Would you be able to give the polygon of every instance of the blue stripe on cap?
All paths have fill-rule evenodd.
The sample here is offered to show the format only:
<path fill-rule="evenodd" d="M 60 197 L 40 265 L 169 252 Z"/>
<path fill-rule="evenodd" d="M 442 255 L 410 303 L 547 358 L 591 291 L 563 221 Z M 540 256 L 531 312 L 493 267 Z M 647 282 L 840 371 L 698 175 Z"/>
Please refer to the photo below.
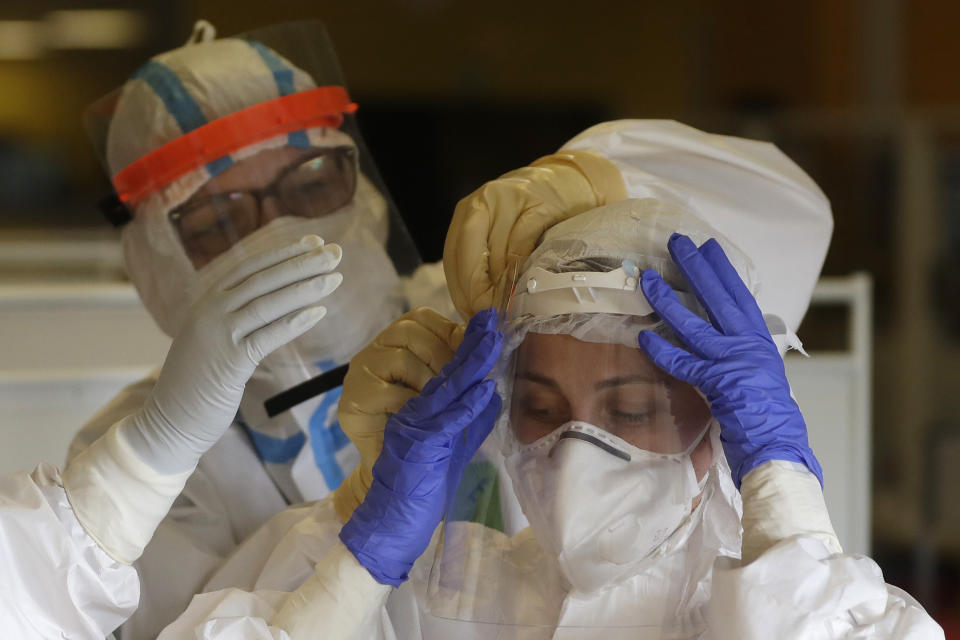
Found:
<path fill-rule="evenodd" d="M 150 60 L 134 73 L 133 78 L 142 80 L 148 84 L 174 119 L 183 135 L 204 125 L 208 122 L 206 117 L 198 104 L 184 86 L 175 72 L 165 65 L 155 60 Z M 234 161 L 228 156 L 219 159 L 207 164 L 207 168 L 211 176 L 215 176 L 231 166 Z"/>
<path fill-rule="evenodd" d="M 294 77 L 293 69 L 286 64 L 274 51 L 257 41 L 248 40 L 247 43 L 256 51 L 272 74 L 274 78 L 279 96 L 286 96 L 297 92 L 293 81 Z M 306 132 L 301 130 L 288 134 L 288 145 L 299 148 L 306 148 L 310 146 Z"/>
<path fill-rule="evenodd" d="M 234 161 L 231 156 L 224 156 L 207 164 L 206 167 L 212 178 L 234 165 Z"/>
<path fill-rule="evenodd" d="M 206 124 L 207 120 L 199 106 L 183 85 L 175 73 L 167 66 L 151 59 L 137 71 L 133 77 L 144 80 L 161 100 L 169 112 L 174 118 L 182 133 L 187 133 Z"/>
<path fill-rule="evenodd" d="M 305 130 L 298 130 L 300 131 L 295 131 L 288 134 L 288 145 L 294 147 L 304 149 L 311 146 Z"/>
<path fill-rule="evenodd" d="M 249 40 L 247 42 L 259 55 L 273 75 L 276 83 L 279 97 L 289 95 L 295 92 L 293 81 L 293 69 L 285 64 L 283 60 L 274 52 L 263 44 L 255 41 Z"/>
<path fill-rule="evenodd" d="M 288 463 L 294 460 L 306 443 L 306 435 L 301 431 L 286 438 L 279 438 L 266 435 L 248 427 L 247 430 L 260 457 L 264 462 L 280 464 Z"/>

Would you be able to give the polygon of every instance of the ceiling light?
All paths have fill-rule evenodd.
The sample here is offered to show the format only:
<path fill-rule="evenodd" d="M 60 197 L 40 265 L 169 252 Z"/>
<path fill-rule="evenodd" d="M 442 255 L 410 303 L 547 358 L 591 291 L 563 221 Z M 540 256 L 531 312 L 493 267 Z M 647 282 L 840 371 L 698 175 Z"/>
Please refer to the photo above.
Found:
<path fill-rule="evenodd" d="M 45 37 L 43 24 L 37 21 L 15 20 L 0 20 L 0 59 L 11 60 L 22 60 L 39 58 L 43 55 L 45 48 Z"/>
<path fill-rule="evenodd" d="M 94 9 L 96 10 L 61 10 L 48 12 L 44 19 L 48 47 L 60 49 L 120 49 L 133 47 L 142 43 L 147 33 L 147 26 L 145 17 L 141 11 L 125 10 Z"/>

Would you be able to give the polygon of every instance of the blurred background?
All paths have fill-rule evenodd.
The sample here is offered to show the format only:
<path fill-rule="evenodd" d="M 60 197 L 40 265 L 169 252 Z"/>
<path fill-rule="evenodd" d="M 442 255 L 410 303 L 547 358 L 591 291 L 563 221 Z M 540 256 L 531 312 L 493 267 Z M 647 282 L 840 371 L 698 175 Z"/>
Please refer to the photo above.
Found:
<path fill-rule="evenodd" d="M 0 9 L 0 355 L 0 471 L 31 468 L 41 459 L 61 464 L 71 432 L 125 383 L 161 363 L 168 342 L 147 317 L 124 275 L 117 237 L 94 205 L 110 189 L 80 123 L 84 108 L 120 83 L 150 55 L 184 43 L 196 18 L 206 18 L 224 35 L 284 20 L 319 18 L 325 22 L 338 51 L 366 140 L 426 262 L 440 259 L 445 228 L 457 200 L 487 180 L 551 152 L 579 131 L 601 120 L 628 117 L 676 119 L 710 131 L 774 141 L 815 179 L 833 203 L 836 230 L 815 301 L 799 333 L 815 358 L 790 360 L 791 382 L 810 421 L 815 450 L 826 459 L 828 503 L 846 547 L 874 555 L 889 581 L 915 594 L 955 638 L 960 636 L 960 404 L 960 85 L 954 72 L 960 57 L 960 4 L 946 0 L 811 0 L 807 2 L 688 0 L 630 2 L 386 0 L 252 2 L 248 0 L 5 0 Z"/>

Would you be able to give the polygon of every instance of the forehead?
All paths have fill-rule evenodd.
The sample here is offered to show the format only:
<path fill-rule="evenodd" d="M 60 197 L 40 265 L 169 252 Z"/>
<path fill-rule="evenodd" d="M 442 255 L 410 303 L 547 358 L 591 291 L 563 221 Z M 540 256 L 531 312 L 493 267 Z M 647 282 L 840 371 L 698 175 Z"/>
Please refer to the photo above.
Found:
<path fill-rule="evenodd" d="M 583 380 L 598 380 L 627 373 L 653 373 L 659 376 L 659 370 L 639 348 L 633 348 L 623 345 L 581 341 L 569 335 L 557 335 L 529 333 L 517 350 L 517 370 L 524 373 L 533 372 L 555 378 L 572 377 Z"/>
<path fill-rule="evenodd" d="M 309 147 L 298 147 L 286 145 L 262 149 L 235 161 L 233 165 L 205 184 L 196 194 L 204 195 L 231 190 L 251 189 L 265 186 L 271 183 L 280 171 L 301 159 L 314 155 L 324 149 L 339 147 L 357 147 L 352 138 L 345 132 L 335 129 L 323 127 L 306 130 Z"/>
<path fill-rule="evenodd" d="M 318 149 L 312 148 L 279 147 L 272 149 L 267 149 L 247 158 L 238 161 L 232 166 L 205 184 L 197 193 L 202 194 L 215 193 L 228 190 L 254 188 L 264 186 L 270 183 L 280 171 L 298 161 L 316 153 Z"/>

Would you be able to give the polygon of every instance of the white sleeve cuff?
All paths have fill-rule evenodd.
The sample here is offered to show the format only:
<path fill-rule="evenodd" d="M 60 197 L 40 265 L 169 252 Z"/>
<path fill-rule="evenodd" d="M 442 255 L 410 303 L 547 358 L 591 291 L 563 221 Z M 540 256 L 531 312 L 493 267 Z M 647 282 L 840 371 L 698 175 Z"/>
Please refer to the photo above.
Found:
<path fill-rule="evenodd" d="M 750 563 L 779 542 L 797 535 L 809 536 L 822 542 L 830 553 L 842 553 L 841 547 L 830 520 L 819 481 L 805 466 L 790 462 L 777 460 L 765 463 L 752 470 L 743 478 L 741 489 L 743 504 L 743 532 L 742 557 L 744 564 Z"/>
<path fill-rule="evenodd" d="M 392 587 L 378 583 L 339 540 L 317 565 L 314 575 L 291 595 L 270 625 L 286 630 L 292 639 L 313 638 L 322 630 L 321 636 L 327 640 L 354 638 L 384 606 Z"/>
<path fill-rule="evenodd" d="M 162 475 L 140 460 L 135 452 L 125 440 L 120 428 L 129 417 L 120 421 L 73 460 L 63 474 L 64 489 L 75 514 L 89 535 L 113 558 L 129 565 L 138 558 L 191 475 L 191 471 L 170 475 Z"/>

